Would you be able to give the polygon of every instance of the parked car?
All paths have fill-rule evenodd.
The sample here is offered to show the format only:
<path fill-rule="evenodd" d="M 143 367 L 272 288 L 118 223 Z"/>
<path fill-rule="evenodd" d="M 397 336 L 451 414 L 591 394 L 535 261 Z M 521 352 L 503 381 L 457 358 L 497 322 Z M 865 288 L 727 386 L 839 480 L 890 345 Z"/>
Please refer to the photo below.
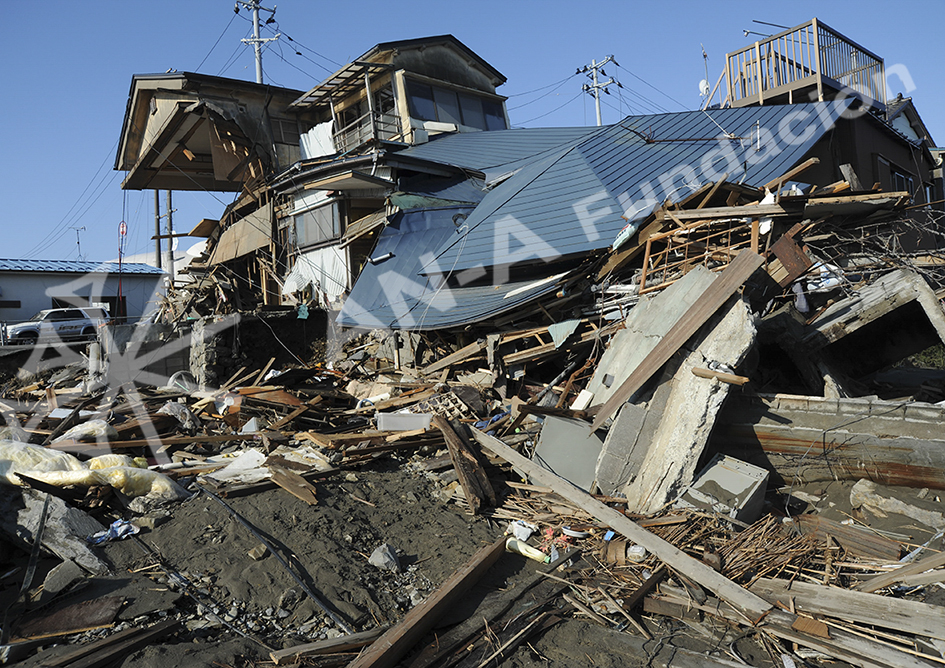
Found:
<path fill-rule="evenodd" d="M 88 340 L 96 338 L 99 325 L 104 324 L 109 318 L 107 311 L 102 308 L 67 308 L 49 309 L 38 312 L 28 321 L 5 326 L 5 339 L 11 344 L 27 344 L 42 341 L 65 341 Z"/>

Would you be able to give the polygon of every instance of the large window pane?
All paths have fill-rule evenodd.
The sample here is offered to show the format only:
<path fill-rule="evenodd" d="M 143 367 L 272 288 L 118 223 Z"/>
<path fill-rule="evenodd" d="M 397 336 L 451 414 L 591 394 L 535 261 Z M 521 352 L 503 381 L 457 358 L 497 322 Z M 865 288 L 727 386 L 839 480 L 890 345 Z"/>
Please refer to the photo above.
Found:
<path fill-rule="evenodd" d="M 482 99 L 482 106 L 486 121 L 485 125 L 485 129 L 490 130 L 502 130 L 507 129 L 505 118 L 501 104 L 495 101 Z"/>
<path fill-rule="evenodd" d="M 446 123 L 462 124 L 459 105 L 456 93 L 450 90 L 434 87 L 433 90 L 437 111 L 438 121 Z"/>
<path fill-rule="evenodd" d="M 422 120 L 429 120 L 433 121 L 437 120 L 436 113 L 436 106 L 434 101 L 432 87 L 414 82 L 407 82 L 407 88 L 409 105 L 411 117 Z"/>
<path fill-rule="evenodd" d="M 472 96 L 460 94 L 459 97 L 462 113 L 463 121 L 463 125 L 476 128 L 483 130 L 486 129 L 486 124 L 482 109 L 482 103 L 479 98 Z"/>
<path fill-rule="evenodd" d="M 333 203 L 304 212 L 295 216 L 295 222 L 296 242 L 299 247 L 305 247 L 317 243 L 335 238 L 340 235 L 339 220 L 336 207 Z"/>

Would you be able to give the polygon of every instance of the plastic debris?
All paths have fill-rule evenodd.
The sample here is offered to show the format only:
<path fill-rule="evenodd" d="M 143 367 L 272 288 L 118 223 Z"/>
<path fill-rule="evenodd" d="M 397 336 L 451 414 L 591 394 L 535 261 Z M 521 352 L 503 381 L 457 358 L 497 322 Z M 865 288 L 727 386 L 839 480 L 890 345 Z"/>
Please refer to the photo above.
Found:
<path fill-rule="evenodd" d="M 116 520 L 104 531 L 98 532 L 87 537 L 87 542 L 91 545 L 98 545 L 106 542 L 110 542 L 123 539 L 136 534 L 140 531 L 140 528 L 126 520 Z"/>

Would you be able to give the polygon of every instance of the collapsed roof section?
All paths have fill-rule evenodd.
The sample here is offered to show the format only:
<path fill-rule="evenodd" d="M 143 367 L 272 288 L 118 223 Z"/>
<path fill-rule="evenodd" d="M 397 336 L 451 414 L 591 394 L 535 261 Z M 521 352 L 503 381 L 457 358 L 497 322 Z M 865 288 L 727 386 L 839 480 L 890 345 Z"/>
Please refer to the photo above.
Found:
<path fill-rule="evenodd" d="M 507 312 L 536 296 L 553 291 L 586 255 L 611 247 L 627 223 L 637 226 L 665 201 L 679 201 L 720 179 L 760 186 L 781 175 L 804 158 L 849 106 L 845 101 L 801 105 L 688 112 L 627 118 L 618 125 L 591 129 L 516 130 L 451 136 L 403 151 L 409 158 L 473 170 L 484 175 L 492 188 L 476 207 L 461 210 L 429 209 L 404 216 L 381 233 L 370 263 L 363 271 L 341 313 L 338 323 L 346 326 L 427 329 L 464 325 Z"/>
<path fill-rule="evenodd" d="M 435 272 L 437 267 L 453 267 L 454 271 L 479 271 L 482 267 L 548 262 L 567 256 L 607 248 L 627 223 L 642 220 L 665 200 L 676 201 L 725 176 L 729 180 L 752 185 L 764 184 L 799 162 L 848 107 L 846 102 L 686 112 L 632 117 L 577 139 L 572 145 L 529 162 L 494 189 L 466 221 L 468 233 L 438 249 L 424 271 Z M 424 147 L 413 149 L 415 155 Z"/>
<path fill-rule="evenodd" d="M 133 190 L 151 189 L 182 190 L 239 191 L 244 183 L 297 161 L 299 156 L 300 119 L 284 112 L 288 104 L 299 95 L 299 91 L 219 77 L 190 73 L 172 73 L 155 75 L 135 75 L 132 80 L 114 169 L 128 172 L 121 188 Z"/>

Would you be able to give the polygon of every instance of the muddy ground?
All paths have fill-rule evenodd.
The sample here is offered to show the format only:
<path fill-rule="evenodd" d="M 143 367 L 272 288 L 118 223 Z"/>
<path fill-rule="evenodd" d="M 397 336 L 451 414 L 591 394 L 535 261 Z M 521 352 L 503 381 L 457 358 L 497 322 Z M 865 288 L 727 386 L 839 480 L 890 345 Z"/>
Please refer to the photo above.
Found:
<path fill-rule="evenodd" d="M 75 643 L 83 643 L 129 626 L 148 625 L 169 617 L 183 619 L 186 629 L 174 637 L 132 653 L 117 664 L 126 668 L 165 668 L 169 666 L 252 666 L 268 661 L 270 651 L 343 634 L 271 553 L 257 560 L 249 554 L 260 542 L 219 503 L 206 494 L 198 494 L 170 508 L 155 528 L 130 539 L 95 549 L 113 566 L 114 576 L 95 579 L 64 599 L 65 604 L 117 594 L 127 599 L 114 629 L 75 636 L 24 661 L 22 666 L 39 666 Z M 386 456 L 356 470 L 342 472 L 316 483 L 319 503 L 312 507 L 279 488 L 225 501 L 274 546 L 312 592 L 340 619 L 358 631 L 395 622 L 468 560 L 475 551 L 501 536 L 506 524 L 466 514 L 434 474 L 423 472 L 417 464 L 425 458 Z M 596 666 L 695 665 L 701 651 L 735 662 L 733 651 L 756 667 L 777 665 L 750 637 L 729 646 L 736 633 L 707 619 L 697 624 L 663 618 L 644 621 L 654 639 L 609 630 L 577 616 L 566 606 L 556 610 L 564 620 L 519 648 L 502 666 L 522 668 Z M 490 594 L 520 587 L 531 579 L 538 564 L 508 553 L 462 601 L 439 621 L 436 634 L 472 615 Z M 796 488 L 822 500 L 812 503 L 824 516 L 840 521 L 856 515 L 849 505 L 850 483 L 832 483 Z M 866 516 L 860 519 L 875 528 L 909 536 L 909 543 L 925 542 L 933 534 L 910 518 Z M 401 572 L 384 571 L 368 563 L 371 553 L 384 542 L 397 550 Z M 904 500 L 941 510 L 941 499 L 935 492 L 918 499 L 918 490 L 886 488 Z M 918 597 L 941 604 L 941 589 L 930 587 Z M 176 584 L 180 577 L 193 585 L 187 589 Z M 160 555 L 161 570 L 152 554 Z M 58 562 L 48 559 L 46 569 Z M 35 581 L 42 583 L 42 568 Z"/>

